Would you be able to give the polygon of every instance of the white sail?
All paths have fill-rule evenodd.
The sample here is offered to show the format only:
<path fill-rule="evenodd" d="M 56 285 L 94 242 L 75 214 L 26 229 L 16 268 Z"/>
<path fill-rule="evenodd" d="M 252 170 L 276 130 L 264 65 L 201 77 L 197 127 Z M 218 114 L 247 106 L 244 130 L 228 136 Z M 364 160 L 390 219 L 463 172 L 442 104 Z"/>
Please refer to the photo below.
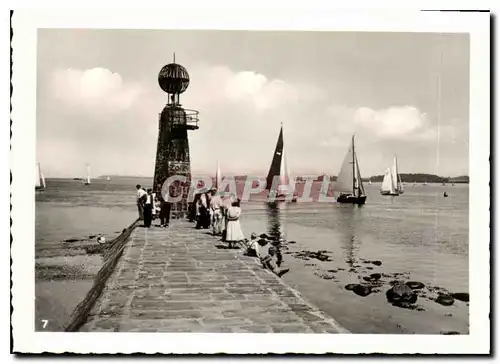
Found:
<path fill-rule="evenodd" d="M 390 169 L 391 176 L 392 190 L 394 191 L 398 191 L 398 181 L 397 172 L 395 166 L 395 164 L 393 164 L 393 165 Z"/>
<path fill-rule="evenodd" d="M 354 156 L 355 170 L 356 174 L 355 175 L 355 190 L 359 191 L 357 195 L 363 195 L 366 193 L 365 192 L 360 171 L 359 165 L 357 157 L 356 152 L 354 152 Z"/>
<path fill-rule="evenodd" d="M 391 170 L 392 169 L 388 168 L 385 173 L 382 184 L 380 190 L 383 193 L 389 193 L 394 194 L 395 192 L 393 180 Z"/>
<path fill-rule="evenodd" d="M 354 178 L 353 171 L 353 161 L 352 144 L 348 150 L 343 162 L 335 184 L 334 191 L 340 193 L 348 193 L 353 194 L 353 182 Z"/>
<path fill-rule="evenodd" d="M 37 163 L 36 168 L 36 176 L 35 187 L 40 188 L 41 186 L 40 169 L 40 165 L 41 164 Z"/>
<path fill-rule="evenodd" d="M 90 184 L 91 183 L 90 178 L 90 165 L 87 164 L 87 173 L 86 184 Z"/>
<path fill-rule="evenodd" d="M 393 163 L 393 180 L 395 184 L 395 189 L 398 193 L 402 194 L 404 192 L 403 187 L 400 176 L 398 167 L 397 158 L 398 157 L 394 156 Z"/>
<path fill-rule="evenodd" d="M 42 189 L 43 188 L 47 187 L 46 186 L 46 184 L 43 172 L 42 172 L 40 168 L 40 177 Z"/>
<path fill-rule="evenodd" d="M 39 189 L 47 187 L 46 186 L 45 179 L 42 171 L 41 170 L 40 163 L 37 163 L 36 168 L 37 172 L 35 184 L 35 187 Z"/>
<path fill-rule="evenodd" d="M 278 186 L 278 194 L 286 193 L 287 189 L 286 161 L 285 156 L 285 149 L 283 146 L 283 150 L 281 153 L 280 175 L 280 178 Z"/>
<path fill-rule="evenodd" d="M 216 176 L 215 177 L 215 188 L 219 188 L 221 184 L 221 175 L 219 161 L 217 158 Z"/>

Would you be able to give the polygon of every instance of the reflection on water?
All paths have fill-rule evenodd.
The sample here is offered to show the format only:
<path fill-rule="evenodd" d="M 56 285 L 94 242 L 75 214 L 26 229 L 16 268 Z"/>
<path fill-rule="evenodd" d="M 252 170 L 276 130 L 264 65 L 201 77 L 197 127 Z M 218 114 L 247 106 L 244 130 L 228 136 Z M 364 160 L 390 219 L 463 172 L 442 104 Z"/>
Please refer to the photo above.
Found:
<path fill-rule="evenodd" d="M 360 241 L 357 237 L 357 229 L 358 224 L 356 223 L 362 214 L 361 210 L 364 206 L 354 205 L 343 205 L 341 209 L 340 221 L 338 229 L 340 240 L 340 248 L 344 251 L 345 261 L 349 266 L 352 269 L 359 258 L 358 256 Z"/>
<path fill-rule="evenodd" d="M 283 235 L 282 226 L 281 216 L 280 212 L 281 204 L 277 203 L 266 203 L 266 210 L 268 218 L 268 229 L 267 233 L 273 240 L 277 240 Z"/>

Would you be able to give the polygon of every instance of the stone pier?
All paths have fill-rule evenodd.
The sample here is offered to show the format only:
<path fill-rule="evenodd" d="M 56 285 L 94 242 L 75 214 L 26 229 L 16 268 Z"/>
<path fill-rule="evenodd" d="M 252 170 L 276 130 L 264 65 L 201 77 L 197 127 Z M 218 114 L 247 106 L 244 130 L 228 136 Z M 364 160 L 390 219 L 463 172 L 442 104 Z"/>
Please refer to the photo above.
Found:
<path fill-rule="evenodd" d="M 291 333 L 349 333 L 333 319 L 304 300 L 299 293 L 271 272 L 263 269 L 257 259 L 245 256 L 240 249 L 223 249 L 227 245 L 211 235 L 208 230 L 195 230 L 192 224 L 177 219 L 168 229 L 136 227 L 128 241 L 121 258 L 98 300 L 80 331 L 191 332 Z"/>

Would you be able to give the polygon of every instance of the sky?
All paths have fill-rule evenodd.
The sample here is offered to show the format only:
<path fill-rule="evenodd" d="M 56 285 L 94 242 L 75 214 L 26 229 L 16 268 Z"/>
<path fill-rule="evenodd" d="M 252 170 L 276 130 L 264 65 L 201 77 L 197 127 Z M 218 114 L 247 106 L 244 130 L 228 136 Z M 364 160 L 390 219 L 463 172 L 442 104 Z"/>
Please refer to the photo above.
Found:
<path fill-rule="evenodd" d="M 46 177 L 82 177 L 86 172 L 85 164 L 90 163 L 92 177 L 107 175 L 153 176 L 158 132 L 158 115 L 167 102 L 167 96 L 158 86 L 158 73 L 162 66 L 172 62 L 174 51 L 177 62 L 189 70 L 190 86 L 179 98 L 183 107 L 200 111 L 200 129 L 189 133 L 192 174 L 215 174 L 217 158 L 223 174 L 267 174 L 282 122 L 284 130 L 284 142 L 288 165 L 293 175 L 337 175 L 354 133 L 361 175 L 365 177 L 382 174 L 397 154 L 400 173 L 427 173 L 449 176 L 467 175 L 469 159 L 469 38 L 467 34 L 350 32 L 309 32 L 61 29 L 39 29 L 38 34 L 37 57 L 37 158 Z"/>

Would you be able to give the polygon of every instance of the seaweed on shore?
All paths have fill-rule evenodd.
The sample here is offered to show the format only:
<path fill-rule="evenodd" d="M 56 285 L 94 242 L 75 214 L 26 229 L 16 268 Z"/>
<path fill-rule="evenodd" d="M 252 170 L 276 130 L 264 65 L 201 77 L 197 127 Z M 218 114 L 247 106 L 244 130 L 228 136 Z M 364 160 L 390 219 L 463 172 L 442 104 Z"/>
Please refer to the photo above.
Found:
<path fill-rule="evenodd" d="M 304 260 L 315 259 L 322 261 L 332 261 L 331 256 L 326 254 L 326 253 L 330 253 L 329 251 L 325 250 L 319 250 L 314 252 L 314 251 L 305 250 L 303 251 L 297 252 L 292 255 L 296 258 Z"/>

